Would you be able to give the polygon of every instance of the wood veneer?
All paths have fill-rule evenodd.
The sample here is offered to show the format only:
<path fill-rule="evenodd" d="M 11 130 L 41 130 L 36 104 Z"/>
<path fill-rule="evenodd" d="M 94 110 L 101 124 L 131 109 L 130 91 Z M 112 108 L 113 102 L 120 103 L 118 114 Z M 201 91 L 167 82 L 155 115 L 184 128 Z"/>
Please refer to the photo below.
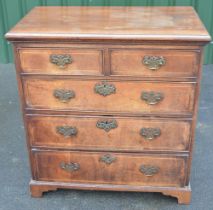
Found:
<path fill-rule="evenodd" d="M 101 50 L 84 48 L 80 49 L 65 48 L 61 49 L 58 48 L 54 49 L 38 48 L 40 49 L 21 49 L 19 52 L 21 63 L 22 71 L 28 73 L 38 73 L 43 74 L 47 73 L 52 74 L 64 74 L 64 73 L 72 75 L 102 75 L 103 58 L 103 54 Z M 71 65 L 68 65 L 59 71 L 59 67 L 49 61 L 52 54 L 71 54 Z"/>
<path fill-rule="evenodd" d="M 57 148 L 77 150 L 82 150 L 129 151 L 142 151 L 160 151 L 187 152 L 189 148 L 191 125 L 191 121 L 186 119 L 180 120 L 171 119 L 167 118 L 163 119 L 150 119 L 127 117 L 88 116 L 74 116 L 70 115 L 62 116 L 28 115 L 27 118 L 28 131 L 30 138 L 31 145 L 33 146 L 51 148 Z M 102 121 L 111 121 L 115 120 L 118 128 L 109 130 L 99 129 L 96 128 L 97 122 Z M 72 136 L 66 135 L 57 132 L 57 127 L 61 126 L 75 127 L 77 130 L 77 134 Z M 144 127 L 146 129 L 151 128 L 160 130 L 160 134 L 155 136 L 146 136 L 141 135 L 141 131 Z"/>
<path fill-rule="evenodd" d="M 129 113 L 133 112 L 140 113 L 150 113 L 157 114 L 161 113 L 174 114 L 192 114 L 194 103 L 194 83 L 164 83 L 154 82 L 146 83 L 148 82 L 122 81 L 107 81 L 107 84 L 112 85 L 116 88 L 115 93 L 105 96 L 99 94 L 94 91 L 95 85 L 104 83 L 101 81 L 76 80 L 62 79 L 47 79 L 23 78 L 23 85 L 26 103 L 27 108 L 39 109 L 70 110 L 83 110 L 93 111 L 112 112 Z M 148 103 L 140 98 L 143 92 L 163 93 L 163 97 L 162 101 L 159 101 L 155 106 L 147 104 Z M 66 103 L 61 102 L 61 100 L 55 98 L 53 94 L 55 90 L 69 90 L 74 91 L 75 97 L 71 99 Z"/>
<path fill-rule="evenodd" d="M 209 35 L 193 8 L 189 7 L 36 7 L 13 28 L 6 34 L 6 38 L 13 43 L 18 85 L 26 133 L 32 177 L 30 184 L 31 196 L 36 197 L 41 197 L 42 193 L 60 188 L 95 190 L 161 192 L 166 195 L 177 197 L 180 204 L 189 204 L 191 199 L 190 174 L 199 96 L 202 64 L 203 46 L 211 40 Z M 63 97 L 54 94 L 55 89 L 68 90 Z M 104 90 L 97 90 L 96 84 L 112 84 L 110 91 L 108 85 L 104 86 Z M 150 133 L 141 135 L 141 128 L 151 128 Z M 147 104 L 147 95 L 142 97 L 142 92 L 153 92 Z M 51 55 L 57 55 L 63 59 L 52 62 Z M 70 60 L 66 64 L 63 60 L 64 56 Z M 71 130 L 65 126 L 78 128 Z M 151 135 L 146 141 L 144 136 Z M 62 127 L 59 133 L 57 126 Z M 157 129 L 154 134 L 153 128 Z M 97 124 L 101 119 L 101 124 Z"/>
<path fill-rule="evenodd" d="M 137 186 L 137 185 L 146 186 L 151 186 L 180 187 L 184 186 L 186 169 L 185 165 L 187 160 L 187 156 L 177 157 L 179 156 L 171 157 L 158 156 L 154 155 L 150 156 L 146 155 L 114 153 L 98 153 L 90 152 L 92 153 L 84 152 L 35 152 L 33 155 L 35 156 L 36 172 L 36 180 L 43 181 L 72 182 L 84 183 L 111 184 L 121 184 Z M 158 167 L 159 172 L 155 175 L 146 175 L 140 171 L 141 165 L 156 167 Z M 59 166 L 62 163 L 66 164 L 75 163 L 79 164 L 80 169 L 75 171 L 65 170 Z M 107 163 L 100 161 L 100 158 L 106 154 L 111 156 L 116 159 L 111 163 Z"/>

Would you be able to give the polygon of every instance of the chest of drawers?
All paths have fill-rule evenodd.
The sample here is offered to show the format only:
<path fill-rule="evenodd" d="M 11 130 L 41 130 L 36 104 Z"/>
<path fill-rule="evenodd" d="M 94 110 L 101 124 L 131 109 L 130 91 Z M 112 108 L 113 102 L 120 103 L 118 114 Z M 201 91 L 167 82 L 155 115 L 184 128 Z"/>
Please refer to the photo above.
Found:
<path fill-rule="evenodd" d="M 191 7 L 36 7 L 12 29 L 6 34 L 6 38 L 13 43 L 19 91 L 26 133 L 32 176 L 30 183 L 31 196 L 36 197 L 41 197 L 43 192 L 54 190 L 61 188 L 96 190 L 159 192 L 178 198 L 178 202 L 186 204 L 190 202 L 191 192 L 189 181 L 195 130 L 201 72 L 203 46 L 210 41 L 210 37 L 194 11 Z"/>

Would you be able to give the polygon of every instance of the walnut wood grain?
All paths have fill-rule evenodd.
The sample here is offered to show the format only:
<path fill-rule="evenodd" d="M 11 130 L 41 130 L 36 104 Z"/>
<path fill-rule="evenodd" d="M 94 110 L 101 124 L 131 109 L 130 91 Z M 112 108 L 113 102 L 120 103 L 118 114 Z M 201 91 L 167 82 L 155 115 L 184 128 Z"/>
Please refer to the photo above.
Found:
<path fill-rule="evenodd" d="M 22 71 L 24 73 L 50 74 L 63 75 L 63 74 L 68 75 L 102 75 L 103 67 L 102 50 L 84 48 L 80 49 L 66 48 L 58 49 L 60 48 L 33 48 L 27 49 L 29 48 L 24 48 L 19 50 L 20 59 Z M 65 64 L 63 69 L 50 61 L 50 55 L 69 55 L 71 58 L 71 64 Z"/>
<path fill-rule="evenodd" d="M 32 180 L 30 181 L 30 185 L 31 195 L 34 197 L 41 197 L 43 193 L 43 192 L 54 191 L 61 188 L 67 189 L 71 189 L 92 190 L 119 191 L 140 192 L 159 192 L 165 195 L 175 197 L 178 199 L 178 203 L 181 204 L 189 204 L 191 200 L 191 188 L 189 184 L 189 186 L 181 187 L 182 188 L 176 187 L 163 187 L 141 186 L 120 185 L 104 184 L 99 184 L 79 183 L 56 182 L 38 181 Z"/>
<path fill-rule="evenodd" d="M 97 183 L 102 184 L 106 183 L 111 184 L 126 184 L 130 185 L 166 186 L 174 187 L 175 186 L 180 187 L 184 186 L 185 175 L 185 166 L 187 157 L 183 156 L 177 157 L 179 156 L 155 156 L 132 154 L 109 153 L 111 156 L 116 158 L 116 160 L 110 164 L 105 163 L 100 161 L 100 158 L 107 153 L 98 153 L 80 152 L 56 152 L 41 151 L 39 152 L 33 152 L 37 167 L 36 172 L 37 176 L 37 180 L 44 181 L 74 182 L 87 183 Z M 140 172 L 141 165 L 148 165 L 158 167 L 160 171 L 152 176 L 147 176 Z M 60 167 L 61 162 L 66 163 L 78 163 L 80 167 L 79 170 L 73 171 L 65 170 Z"/>
<path fill-rule="evenodd" d="M 30 183 L 32 197 L 41 197 L 43 192 L 65 188 L 74 189 L 129 191 L 160 192 L 178 198 L 179 204 L 189 204 L 191 197 L 191 189 L 189 183 L 196 124 L 202 65 L 203 46 L 209 42 L 211 38 L 192 7 L 36 7 L 12 29 L 6 34 L 6 38 L 13 43 L 14 49 L 18 86 L 25 127 L 31 171 L 33 179 Z M 137 133 L 142 124 L 147 127 L 156 126 L 154 141 L 147 142 L 142 137 L 152 138 L 150 130 Z M 156 61 L 160 58 L 160 63 L 151 65 L 143 60 L 147 55 Z M 105 86 L 95 85 L 106 81 L 111 84 L 110 90 L 106 91 Z M 103 120 L 105 125 L 113 127 L 104 129 L 103 123 L 94 126 L 96 120 Z M 67 138 L 71 132 L 73 140 L 67 142 L 71 137 Z M 116 120 L 116 124 L 111 125 L 112 120 Z M 52 60 L 51 55 L 58 55 Z M 54 94 L 57 89 L 61 90 Z M 72 132 L 68 128 L 72 127 Z"/>
<path fill-rule="evenodd" d="M 99 40 L 142 40 L 151 41 L 155 40 L 162 41 L 168 40 L 177 41 L 201 41 L 206 42 L 210 41 L 210 37 L 197 15 L 192 7 L 36 7 L 9 32 L 6 35 L 7 39 L 12 40 L 63 40 L 96 40 L 96 42 Z"/>
<path fill-rule="evenodd" d="M 35 198 L 39 198 L 42 197 L 44 191 L 45 192 L 52 191 L 56 191 L 58 188 L 54 186 L 46 186 L 42 185 L 42 186 L 40 185 L 30 184 L 30 190 L 31 196 Z"/>
<path fill-rule="evenodd" d="M 170 113 L 183 114 L 189 114 L 193 111 L 194 97 L 194 83 L 159 83 L 151 82 L 153 83 L 139 82 L 109 81 L 108 84 L 113 84 L 116 88 L 116 92 L 104 97 L 104 96 L 94 92 L 95 85 L 101 83 L 101 81 L 67 80 L 50 80 L 27 78 L 23 83 L 25 95 L 26 106 L 30 108 L 68 110 L 103 111 L 111 112 L 109 111 L 125 112 L 150 113 L 157 114 L 165 112 L 169 115 Z M 141 99 L 142 92 L 150 92 L 152 91 L 157 93 L 159 92 L 164 95 L 164 99 L 155 105 L 149 105 L 146 101 Z M 66 103 L 64 103 L 54 97 L 53 93 L 55 89 L 71 90 L 75 92 L 75 98 L 74 98 Z"/>
<path fill-rule="evenodd" d="M 172 78 L 177 77 L 196 77 L 198 69 L 197 68 L 197 56 L 198 56 L 197 52 L 188 51 L 170 50 L 166 50 L 162 51 L 162 50 L 147 49 L 141 50 L 137 49 L 110 49 L 111 69 L 111 75 L 134 76 L 157 77 L 168 77 Z M 161 57 L 165 60 L 165 64 L 163 66 L 159 66 L 159 69 L 155 70 L 150 70 L 143 62 L 144 56 L 156 56 Z"/>
<path fill-rule="evenodd" d="M 96 116 L 92 117 L 66 116 L 41 116 L 33 115 L 27 117 L 28 131 L 30 138 L 31 146 L 41 147 L 74 149 L 95 150 L 117 151 L 115 150 L 133 151 L 188 151 L 190 137 L 191 121 L 180 121 L 169 119 L 162 119 L 151 120 L 140 118 L 134 118 L 108 117 Z M 150 140 L 140 134 L 142 128 L 156 128 L 160 129 L 161 134 Z M 57 132 L 57 126 L 69 126 L 77 128 L 77 134 L 73 136 L 65 136 Z M 111 120 L 115 120 L 117 124 L 117 128 L 106 131 L 97 127 L 97 121 L 109 121 Z"/>
<path fill-rule="evenodd" d="M 191 200 L 191 190 L 190 185 L 188 188 L 187 186 L 184 190 L 184 188 L 181 190 L 168 190 L 161 192 L 165 195 L 175 197 L 178 199 L 178 204 L 190 204 Z"/>

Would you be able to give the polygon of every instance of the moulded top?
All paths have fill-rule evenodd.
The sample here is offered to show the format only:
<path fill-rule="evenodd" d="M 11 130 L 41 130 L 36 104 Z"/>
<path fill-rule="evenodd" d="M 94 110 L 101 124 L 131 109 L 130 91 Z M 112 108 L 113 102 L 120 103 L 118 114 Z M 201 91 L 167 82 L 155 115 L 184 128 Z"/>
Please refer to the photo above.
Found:
<path fill-rule="evenodd" d="M 211 39 L 207 31 L 195 11 L 192 7 L 84 7 L 73 7 L 50 6 L 46 7 L 36 7 L 29 12 L 21 21 L 6 34 L 6 38 L 11 41 L 48 40 L 48 39 L 59 40 L 137 40 L 144 41 L 142 40 L 157 41 L 155 40 L 169 41 L 173 40 L 180 41 L 192 41 L 209 42 Z"/>

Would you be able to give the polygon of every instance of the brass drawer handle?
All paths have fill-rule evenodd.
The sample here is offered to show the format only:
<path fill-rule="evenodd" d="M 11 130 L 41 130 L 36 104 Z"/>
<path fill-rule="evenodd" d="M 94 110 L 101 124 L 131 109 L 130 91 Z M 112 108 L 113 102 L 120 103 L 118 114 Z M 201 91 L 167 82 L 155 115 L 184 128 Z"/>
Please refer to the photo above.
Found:
<path fill-rule="evenodd" d="M 99 160 L 100 162 L 104 162 L 105 164 L 109 165 L 117 160 L 118 159 L 110 154 L 106 154 L 102 156 L 101 156 Z"/>
<path fill-rule="evenodd" d="M 102 129 L 103 129 L 107 132 L 108 132 L 112 129 L 118 128 L 117 127 L 118 125 L 116 120 L 100 120 L 96 123 L 96 127 Z"/>
<path fill-rule="evenodd" d="M 66 126 L 57 126 L 56 128 L 56 132 L 62 135 L 66 138 L 70 137 L 78 135 L 77 134 L 77 129 L 76 127 Z"/>
<path fill-rule="evenodd" d="M 145 140 L 152 140 L 160 136 L 161 135 L 161 131 L 160 128 L 141 128 L 140 133 L 141 136 L 145 138 Z"/>
<path fill-rule="evenodd" d="M 80 168 L 80 164 L 71 162 L 72 163 L 68 163 L 62 162 L 60 164 L 60 168 L 64 170 L 69 172 L 73 172 L 79 170 Z"/>
<path fill-rule="evenodd" d="M 158 173 L 160 169 L 159 167 L 148 165 L 141 165 L 139 169 L 139 171 L 145 175 L 146 176 L 152 176 Z"/>
<path fill-rule="evenodd" d="M 71 90 L 57 89 L 55 89 L 53 93 L 54 97 L 61 101 L 61 102 L 66 103 L 70 101 L 71 99 L 75 97 L 75 92 Z"/>
<path fill-rule="evenodd" d="M 151 91 L 149 92 L 142 92 L 141 97 L 141 99 L 145 101 L 146 103 L 150 105 L 154 105 L 158 103 L 164 99 L 164 94 L 160 92 L 155 92 Z"/>
<path fill-rule="evenodd" d="M 160 67 L 165 65 L 166 63 L 166 59 L 162 56 L 144 56 L 143 61 L 142 61 L 145 66 L 147 66 L 147 68 L 154 71 L 160 69 Z"/>
<path fill-rule="evenodd" d="M 112 84 L 110 84 L 106 82 L 100 82 L 102 83 L 95 84 L 95 85 L 94 89 L 95 93 L 99 94 L 103 96 L 108 96 L 106 95 L 114 94 L 116 91 L 116 87 Z"/>
<path fill-rule="evenodd" d="M 67 65 L 72 63 L 72 59 L 70 55 L 64 54 L 51 54 L 49 60 L 50 58 L 50 62 L 56 65 L 61 69 L 64 69 L 66 66 Z"/>

